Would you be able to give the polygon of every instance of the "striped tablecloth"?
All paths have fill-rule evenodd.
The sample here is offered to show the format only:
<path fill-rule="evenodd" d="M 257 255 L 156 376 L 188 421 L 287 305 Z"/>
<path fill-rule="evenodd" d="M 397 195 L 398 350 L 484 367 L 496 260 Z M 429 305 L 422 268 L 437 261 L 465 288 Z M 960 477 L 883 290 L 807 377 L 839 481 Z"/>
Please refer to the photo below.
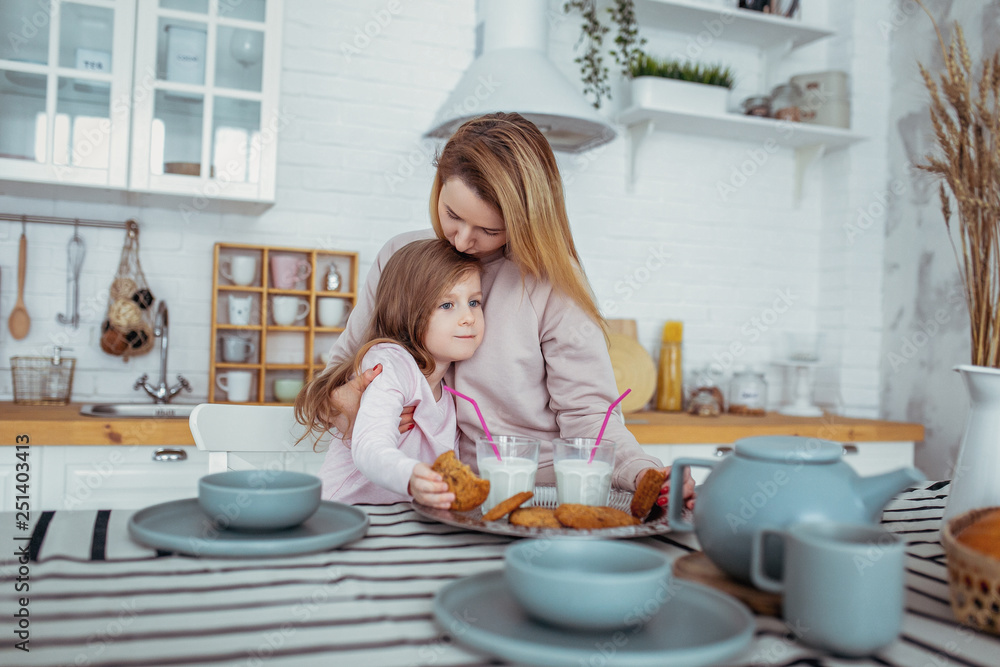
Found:
<path fill-rule="evenodd" d="M 131 511 L 56 511 L 33 516 L 29 531 L 16 530 L 14 513 L 0 513 L 0 665 L 104 665 L 146 667 L 161 665 L 318 665 L 341 666 L 413 665 L 488 665 L 505 663 L 467 650 L 433 623 L 431 605 L 436 590 L 455 579 L 500 567 L 509 538 L 466 531 L 428 521 L 403 504 L 367 507 L 372 523 L 366 538 L 338 550 L 305 556 L 253 560 L 191 558 L 156 552 L 130 541 L 126 527 Z M 955 625 L 949 608 L 944 557 L 937 533 L 947 493 L 947 482 L 927 483 L 900 496 L 885 509 L 884 524 L 907 539 L 907 612 L 901 639 L 878 655 L 859 660 L 838 660 L 800 646 L 779 619 L 758 615 L 756 639 L 734 665 L 769 665 L 937 667 L 947 665 L 1000 665 L 1000 638 Z M 669 535 L 640 540 L 676 558 L 697 548 L 692 535 Z M 19 597 L 27 597 L 30 616 L 28 653 L 17 649 Z M 14 551 L 27 543 L 27 578 Z M 15 542 L 14 537 L 32 533 L 31 542 Z M 18 583 L 28 583 L 28 592 L 18 592 Z"/>

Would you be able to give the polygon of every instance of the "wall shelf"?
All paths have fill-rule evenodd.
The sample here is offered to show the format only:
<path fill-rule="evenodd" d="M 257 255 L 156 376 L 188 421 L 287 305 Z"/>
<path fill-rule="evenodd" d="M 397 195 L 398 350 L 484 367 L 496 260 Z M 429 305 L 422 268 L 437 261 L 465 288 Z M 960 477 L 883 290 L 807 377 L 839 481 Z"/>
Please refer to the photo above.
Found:
<path fill-rule="evenodd" d="M 707 33 L 725 41 L 748 45 L 767 50 L 771 50 L 780 44 L 784 49 L 790 50 L 833 35 L 833 31 L 822 26 L 812 25 L 796 20 L 755 11 L 721 7 L 687 0 L 637 0 L 635 4 L 637 23 L 689 34 Z"/>
<path fill-rule="evenodd" d="M 273 381 L 285 379 L 306 381 L 326 367 L 322 357 L 336 336 L 344 330 L 342 326 L 323 325 L 317 312 L 322 300 L 333 299 L 344 300 L 344 318 L 357 301 L 358 287 L 358 253 L 349 251 L 324 250 L 225 243 L 216 243 L 214 251 L 211 342 L 208 401 L 213 402 L 228 402 L 228 394 L 215 382 L 218 375 L 234 371 L 251 371 L 253 379 L 248 404 L 272 404 L 278 402 L 273 389 Z M 273 286 L 272 258 L 290 256 L 309 266 L 309 271 L 293 289 Z M 293 325 L 275 324 L 272 314 L 273 299 L 291 297 L 309 304 L 308 313 Z M 253 274 L 246 285 L 234 285 L 221 269 L 237 256 L 253 258 Z M 223 338 L 236 336 L 244 339 L 253 346 L 242 361 L 224 359 Z M 229 298 L 251 298 L 250 324 L 234 324 L 229 321 Z M 325 278 L 332 265 L 341 277 L 340 291 L 326 291 Z"/>

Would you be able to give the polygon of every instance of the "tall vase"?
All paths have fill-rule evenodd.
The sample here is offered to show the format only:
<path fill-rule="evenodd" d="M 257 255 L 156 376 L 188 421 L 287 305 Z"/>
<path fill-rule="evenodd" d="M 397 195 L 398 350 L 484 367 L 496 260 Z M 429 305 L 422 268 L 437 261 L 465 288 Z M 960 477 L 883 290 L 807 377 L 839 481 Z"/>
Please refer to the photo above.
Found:
<path fill-rule="evenodd" d="M 953 475 L 944 516 L 945 521 L 969 510 L 989 506 L 1000 506 L 1000 370 L 983 366 L 961 365 L 954 368 L 961 374 L 971 401 L 971 408 L 966 422 L 957 463 Z"/>

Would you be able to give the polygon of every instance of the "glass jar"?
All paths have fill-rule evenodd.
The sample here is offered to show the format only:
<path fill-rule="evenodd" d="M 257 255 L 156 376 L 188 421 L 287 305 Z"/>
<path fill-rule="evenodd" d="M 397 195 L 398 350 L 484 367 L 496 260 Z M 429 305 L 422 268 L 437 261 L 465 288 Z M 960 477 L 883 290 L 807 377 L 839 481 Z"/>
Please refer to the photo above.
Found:
<path fill-rule="evenodd" d="M 746 369 L 734 373 L 730 386 L 729 413 L 734 414 L 756 416 L 764 416 L 766 412 L 767 390 L 767 384 L 763 373 L 752 369 Z"/>
<path fill-rule="evenodd" d="M 771 99 L 772 114 L 774 118 L 796 122 L 801 121 L 801 108 L 804 101 L 804 97 L 801 88 L 795 84 L 790 83 L 775 87 L 772 92 Z"/>
<path fill-rule="evenodd" d="M 771 97 L 764 95 L 757 95 L 746 98 L 743 102 L 742 106 L 744 114 L 749 116 L 770 117 L 772 112 Z"/>

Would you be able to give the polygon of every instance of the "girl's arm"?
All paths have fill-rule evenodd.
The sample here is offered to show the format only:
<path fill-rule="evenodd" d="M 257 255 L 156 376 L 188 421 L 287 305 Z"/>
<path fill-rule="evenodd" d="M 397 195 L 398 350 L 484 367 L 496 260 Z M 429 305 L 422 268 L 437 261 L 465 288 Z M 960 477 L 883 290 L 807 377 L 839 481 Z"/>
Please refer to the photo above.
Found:
<path fill-rule="evenodd" d="M 366 478 L 381 487 L 402 495 L 408 495 L 408 487 L 414 466 L 420 462 L 407 456 L 397 448 L 401 437 L 397 428 L 400 413 L 409 396 L 413 396 L 413 389 L 394 363 L 377 354 L 369 353 L 364 358 L 365 365 L 374 365 L 374 356 L 382 366 L 382 373 L 370 384 L 361 397 L 354 428 L 351 450 L 354 463 Z"/>

